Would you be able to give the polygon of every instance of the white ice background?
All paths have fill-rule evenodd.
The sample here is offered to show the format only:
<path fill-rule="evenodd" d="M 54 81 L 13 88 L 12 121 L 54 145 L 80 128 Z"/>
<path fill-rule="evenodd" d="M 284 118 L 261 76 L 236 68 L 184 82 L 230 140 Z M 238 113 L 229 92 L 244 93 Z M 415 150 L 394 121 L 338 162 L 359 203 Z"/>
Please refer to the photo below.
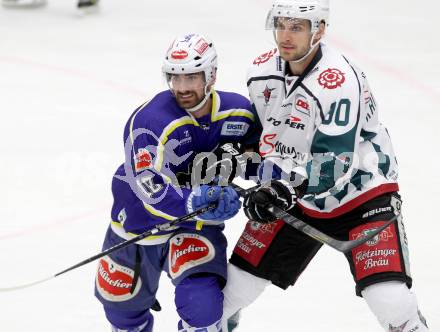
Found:
<path fill-rule="evenodd" d="M 110 218 L 111 197 L 110 185 L 113 172 L 123 160 L 123 128 L 131 112 L 144 101 L 166 88 L 160 70 L 162 56 L 175 35 L 193 31 L 205 33 L 212 37 L 218 49 L 220 61 L 217 89 L 246 93 L 245 70 L 254 58 L 274 46 L 270 34 L 264 30 L 265 15 L 270 5 L 270 0 L 180 1 L 102 0 L 100 13 L 83 17 L 76 12 L 74 0 L 50 0 L 47 7 L 36 9 L 0 9 L 0 289 L 51 275 L 100 251 L 102 240 Z M 439 144 L 440 56 L 438 15 L 440 4 L 438 0 L 415 1 L 403 0 L 333 0 L 327 40 L 365 70 L 380 106 L 380 114 L 392 137 L 400 166 L 400 184 L 404 202 L 404 214 L 410 247 L 415 291 L 432 331 L 440 331 L 439 205 L 440 169 Z M 344 256 L 329 248 L 323 248 L 295 286 L 286 292 L 271 286 L 258 301 L 244 312 L 240 331 L 312 331 L 351 332 L 382 331 L 362 299 L 354 296 L 354 284 Z M 32 288 L 10 293 L 0 293 L 0 331 L 64 331 L 110 331 L 99 302 L 92 296 L 96 262 Z M 156 331 L 176 331 L 177 316 L 174 309 L 173 288 L 164 273 L 158 296 L 164 310 L 156 315 Z M 245 222 L 244 214 L 227 222 L 227 234 L 231 250 Z"/>

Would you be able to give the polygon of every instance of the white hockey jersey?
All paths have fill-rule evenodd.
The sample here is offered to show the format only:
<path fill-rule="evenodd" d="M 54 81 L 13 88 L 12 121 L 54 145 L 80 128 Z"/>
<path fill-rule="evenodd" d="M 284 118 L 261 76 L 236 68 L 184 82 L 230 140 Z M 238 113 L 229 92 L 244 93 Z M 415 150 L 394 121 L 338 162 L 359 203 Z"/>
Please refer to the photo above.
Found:
<path fill-rule="evenodd" d="M 348 61 L 345 57 L 327 46 L 321 43 L 318 52 L 301 77 L 289 75 L 290 71 L 275 49 L 256 58 L 248 73 L 248 87 L 251 100 L 257 111 L 263 130 L 260 140 L 260 154 L 277 165 L 288 174 L 293 171 L 308 178 L 308 187 L 305 195 L 297 202 L 309 216 L 320 218 L 332 218 L 343 214 L 371 199 L 384 193 L 398 191 L 397 178 L 397 165 L 389 135 L 386 129 L 379 121 L 377 104 L 370 90 L 365 74 Z"/>

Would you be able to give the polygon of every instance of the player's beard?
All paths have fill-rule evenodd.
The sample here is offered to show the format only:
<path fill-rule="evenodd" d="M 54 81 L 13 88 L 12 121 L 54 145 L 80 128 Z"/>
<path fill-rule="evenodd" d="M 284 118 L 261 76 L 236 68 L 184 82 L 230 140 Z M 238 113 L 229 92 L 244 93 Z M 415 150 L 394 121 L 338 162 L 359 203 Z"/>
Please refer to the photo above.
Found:
<path fill-rule="evenodd" d="M 295 48 L 290 50 L 286 50 L 281 46 L 279 46 L 280 54 L 283 60 L 288 61 L 297 61 L 304 57 L 309 51 L 311 46 L 307 45 L 300 48 Z"/>
<path fill-rule="evenodd" d="M 188 109 L 192 108 L 199 104 L 202 100 L 204 96 L 199 96 L 197 92 L 195 91 L 186 91 L 182 92 L 175 92 L 176 101 L 181 108 Z"/>
<path fill-rule="evenodd" d="M 310 38 L 307 38 L 307 42 L 302 41 L 301 46 L 298 45 L 298 43 L 283 42 L 277 41 L 278 50 L 279 50 L 281 58 L 286 61 L 297 61 L 303 58 L 310 50 L 311 39 L 311 35 Z M 283 48 L 286 47 L 287 49 Z"/>

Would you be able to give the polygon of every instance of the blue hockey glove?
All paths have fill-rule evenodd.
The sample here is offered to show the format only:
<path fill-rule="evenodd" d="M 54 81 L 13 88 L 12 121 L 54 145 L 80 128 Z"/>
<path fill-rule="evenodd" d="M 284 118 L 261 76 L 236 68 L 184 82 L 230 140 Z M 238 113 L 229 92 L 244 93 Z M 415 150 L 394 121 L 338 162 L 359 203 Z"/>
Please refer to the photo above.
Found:
<path fill-rule="evenodd" d="M 241 203 L 238 195 L 235 190 L 230 187 L 226 187 L 203 185 L 193 191 L 188 198 L 187 203 L 187 209 L 189 213 L 193 212 L 212 203 L 216 203 L 217 204 L 216 208 L 210 210 L 195 218 L 201 220 L 223 221 L 231 218 L 237 214 L 241 207 Z"/>
<path fill-rule="evenodd" d="M 296 205 L 297 194 L 295 188 L 290 185 L 287 181 L 279 180 L 273 180 L 268 185 L 260 187 L 245 198 L 244 203 L 244 211 L 247 217 L 251 220 L 262 223 L 269 223 L 275 221 L 276 219 L 266 208 L 270 205 L 274 205 L 284 210 L 290 210 Z"/>

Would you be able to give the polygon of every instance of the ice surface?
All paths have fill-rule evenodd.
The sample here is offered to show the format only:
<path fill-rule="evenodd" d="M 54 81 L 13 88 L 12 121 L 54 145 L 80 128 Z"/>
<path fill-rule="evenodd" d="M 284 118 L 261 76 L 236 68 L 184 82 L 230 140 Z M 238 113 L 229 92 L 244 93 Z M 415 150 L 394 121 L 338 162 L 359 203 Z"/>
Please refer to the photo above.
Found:
<path fill-rule="evenodd" d="M 110 183 L 112 174 L 123 158 L 122 134 L 125 123 L 134 108 L 166 87 L 160 72 L 161 60 L 174 35 L 189 31 L 203 32 L 211 36 L 216 43 L 220 58 L 218 89 L 247 93 L 244 79 L 247 66 L 257 56 L 273 47 L 271 34 L 264 30 L 264 21 L 270 0 L 180 1 L 102 0 L 100 14 L 80 17 L 76 12 L 74 0 L 52 0 L 46 8 L 24 10 L 0 8 L 0 213 L 0 288 L 46 277 L 98 252 L 108 223 L 111 203 Z M 440 101 L 438 25 L 437 20 L 440 4 L 437 0 L 420 2 L 391 0 L 333 0 L 328 42 L 338 48 L 365 70 L 380 106 L 381 118 L 390 130 L 399 160 L 401 193 L 404 199 L 404 211 L 411 252 L 414 286 L 432 331 L 440 331 L 440 270 L 437 256 L 439 225 L 437 218 L 440 183 L 437 127 L 440 119 L 438 105 Z M 364 302 L 354 295 L 354 284 L 344 257 L 331 249 L 324 247 L 295 286 L 285 292 L 272 287 L 253 305 L 244 312 L 240 331 L 382 331 Z M 22 291 L 0 294 L 0 331 L 86 331 L 103 332 L 109 330 L 100 305 L 93 295 L 94 272 L 97 264 L 92 264 L 45 283 Z M 174 309 L 173 288 L 164 274 L 158 296 L 164 310 L 156 316 L 156 331 L 175 331 L 177 316 Z M 242 214 L 235 220 L 229 221 L 226 232 L 232 247 L 245 221 Z"/>

